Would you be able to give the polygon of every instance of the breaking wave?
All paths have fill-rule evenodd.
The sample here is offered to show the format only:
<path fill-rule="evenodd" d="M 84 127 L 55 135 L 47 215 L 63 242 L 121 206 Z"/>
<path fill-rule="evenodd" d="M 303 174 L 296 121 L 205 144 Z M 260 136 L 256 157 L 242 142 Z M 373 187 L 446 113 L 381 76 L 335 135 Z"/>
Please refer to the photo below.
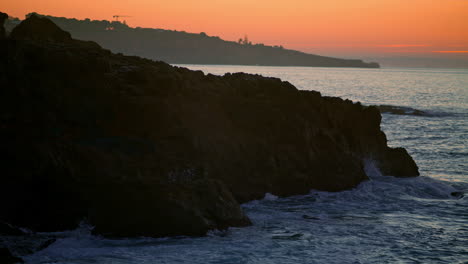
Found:
<path fill-rule="evenodd" d="M 441 117 L 453 115 L 451 113 L 441 112 L 437 112 L 426 110 L 421 110 L 409 107 L 404 106 L 384 105 L 374 105 L 381 111 L 379 112 L 384 113 L 398 115 L 411 115 L 415 116 L 434 117 Z"/>

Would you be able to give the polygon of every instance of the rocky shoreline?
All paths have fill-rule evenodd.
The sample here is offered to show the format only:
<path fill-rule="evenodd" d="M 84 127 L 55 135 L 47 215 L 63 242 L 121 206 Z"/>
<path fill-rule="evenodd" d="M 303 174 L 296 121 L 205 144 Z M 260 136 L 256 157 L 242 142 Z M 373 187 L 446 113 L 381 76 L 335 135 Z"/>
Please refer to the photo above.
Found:
<path fill-rule="evenodd" d="M 378 109 L 338 98 L 324 97 L 318 92 L 297 90 L 293 85 L 275 78 L 239 73 L 216 76 L 151 60 L 111 53 L 93 42 L 75 40 L 49 20 L 33 15 L 19 25 L 7 36 L 0 34 L 0 161 L 2 169 L 0 191 L 1 210 L 0 221 L 35 231 L 57 231 L 75 229 L 84 218 L 95 227 L 93 233 L 109 237 L 149 236 L 154 237 L 181 235 L 200 236 L 210 230 L 251 224 L 238 204 L 263 197 L 267 193 L 282 196 L 304 194 L 312 190 L 339 191 L 349 189 L 368 179 L 364 164 L 371 161 L 383 174 L 399 177 L 410 177 L 419 175 L 417 166 L 404 148 L 388 148 L 385 135 L 380 129 L 381 116 Z"/>

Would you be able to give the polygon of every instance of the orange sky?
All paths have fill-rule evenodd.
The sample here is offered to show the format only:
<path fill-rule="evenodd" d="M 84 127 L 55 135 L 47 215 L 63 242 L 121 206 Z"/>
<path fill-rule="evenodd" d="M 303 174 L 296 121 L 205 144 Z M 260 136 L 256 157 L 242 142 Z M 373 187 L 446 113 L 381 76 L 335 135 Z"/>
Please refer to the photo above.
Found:
<path fill-rule="evenodd" d="M 286 1 L 268 0 L 129 0 L 1 0 L 0 10 L 13 16 L 24 18 L 25 14 L 30 12 L 83 19 L 111 20 L 114 14 L 133 16 L 125 19 L 130 26 L 137 26 L 181 30 L 192 32 L 205 32 L 209 35 L 219 36 L 227 40 L 236 40 L 247 34 L 253 43 L 262 43 L 270 45 L 282 45 L 287 48 L 325 55 L 338 56 L 387 56 L 408 54 L 422 56 L 468 56 L 468 0 L 290 0 Z"/>

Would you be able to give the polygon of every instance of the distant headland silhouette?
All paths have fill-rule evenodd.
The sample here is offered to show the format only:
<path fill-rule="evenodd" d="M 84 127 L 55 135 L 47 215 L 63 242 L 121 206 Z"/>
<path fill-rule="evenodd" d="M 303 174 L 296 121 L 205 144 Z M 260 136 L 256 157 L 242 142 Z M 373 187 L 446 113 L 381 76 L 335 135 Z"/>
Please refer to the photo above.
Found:
<path fill-rule="evenodd" d="M 367 63 L 357 59 L 342 59 L 317 55 L 286 49 L 281 46 L 270 46 L 262 44 L 254 44 L 245 37 L 236 42 L 224 40 L 216 36 L 209 36 L 205 33 L 190 33 L 179 31 L 138 27 L 134 28 L 130 27 L 123 21 L 92 20 L 88 19 L 80 20 L 70 18 L 41 15 L 48 18 L 65 30 L 71 33 L 74 38 L 94 41 L 113 52 L 139 56 L 175 64 L 204 64 L 237 65 L 284 66 L 338 67 L 380 68 L 380 64 L 373 62 Z M 19 20 L 8 20 L 5 26 L 9 30 L 19 23 Z"/>

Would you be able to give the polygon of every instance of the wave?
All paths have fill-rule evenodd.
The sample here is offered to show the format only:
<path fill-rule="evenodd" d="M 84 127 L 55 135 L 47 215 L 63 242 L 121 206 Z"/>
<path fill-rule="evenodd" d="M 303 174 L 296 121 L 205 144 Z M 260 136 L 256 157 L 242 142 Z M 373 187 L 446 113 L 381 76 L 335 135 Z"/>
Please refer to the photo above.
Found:
<path fill-rule="evenodd" d="M 410 115 L 414 116 L 435 117 L 439 117 L 448 116 L 451 114 L 443 112 L 438 112 L 423 110 L 421 110 L 409 107 L 404 106 L 384 105 L 373 105 L 376 107 L 380 110 L 381 113 L 384 113 L 398 115 Z"/>
<path fill-rule="evenodd" d="M 426 176 L 413 177 L 407 178 L 400 178 L 383 175 L 378 168 L 372 159 L 366 159 L 364 162 L 364 171 L 371 181 L 365 182 L 351 192 L 359 192 L 358 196 L 379 196 L 379 198 L 400 197 L 398 198 L 407 197 L 429 199 L 452 199 L 456 197 L 460 198 L 460 194 L 464 194 L 464 189 L 468 187 L 468 183 L 455 183 Z"/>
<path fill-rule="evenodd" d="M 329 192 L 313 190 L 308 194 L 283 198 L 279 198 L 271 194 L 266 194 L 262 200 L 251 201 L 243 205 L 255 222 L 263 221 L 272 217 L 277 217 L 278 210 L 286 214 L 295 214 L 300 213 L 304 219 L 321 219 L 322 216 L 315 214 L 302 214 L 311 208 L 315 208 L 314 211 L 330 210 L 330 208 L 349 210 L 350 208 L 370 210 L 374 212 L 385 210 L 396 211 L 411 211 L 418 207 L 424 207 L 428 204 L 440 204 L 461 202 L 465 205 L 468 201 L 468 183 L 455 183 L 448 181 L 441 180 L 426 176 L 422 176 L 411 178 L 400 178 L 383 175 L 375 165 L 372 160 L 365 160 L 365 172 L 369 176 L 369 180 L 362 183 L 353 189 L 339 192 Z"/>
<path fill-rule="evenodd" d="M 114 240 L 91 235 L 90 226 L 84 225 L 74 231 L 57 233 L 57 241 L 44 250 L 25 257 L 26 263 L 77 263 L 115 262 L 122 263 L 152 263 L 156 257 L 163 263 L 177 263 L 190 257 L 193 263 L 220 263 L 226 260 L 223 255 L 211 254 L 212 261 L 206 261 L 207 251 L 211 249 L 219 251 L 226 247 L 231 251 L 238 252 L 233 257 L 245 260 L 271 252 L 271 245 L 286 245 L 284 249 L 300 247 L 306 243 L 316 248 L 316 252 L 329 246 L 321 238 L 334 240 L 346 243 L 343 237 L 352 238 L 357 241 L 364 241 L 364 246 L 372 245 L 376 239 L 383 243 L 395 237 L 400 237 L 412 232 L 417 228 L 418 234 L 429 234 L 426 236 L 433 239 L 434 226 L 444 226 L 449 223 L 456 228 L 464 224 L 465 209 L 468 199 L 461 197 L 454 197 L 453 193 L 461 191 L 449 183 L 428 177 L 402 178 L 383 176 L 369 159 L 366 163 L 370 179 L 354 189 L 337 193 L 313 191 L 309 194 L 284 198 L 280 198 L 272 194 L 266 194 L 263 199 L 243 204 L 243 207 L 255 225 L 245 228 L 233 228 L 223 231 L 212 231 L 204 238 L 138 238 Z M 332 258 L 326 263 L 342 263 L 347 261 L 333 259 L 333 255 L 325 255 L 323 259 Z M 410 243 L 418 243 L 420 237 L 415 237 Z M 451 237 L 447 235 L 441 239 L 442 243 Z M 349 248 L 353 248 L 355 243 L 350 241 Z M 256 251 L 251 251 L 252 245 Z M 432 242 L 439 243 L 437 239 Z"/>
<path fill-rule="evenodd" d="M 300 249 L 305 244 L 316 249 L 315 253 L 331 246 L 323 240 L 340 241 L 340 246 L 348 243 L 347 247 L 354 250 L 349 255 L 354 256 L 355 241 L 360 241 L 372 251 L 376 239 L 382 244 L 417 231 L 420 236 L 404 237 L 412 243 L 418 244 L 421 234 L 437 247 L 443 248 L 445 241 L 452 240 L 450 233 L 440 235 L 438 226 L 451 226 L 457 233 L 466 224 L 466 212 L 468 183 L 453 183 L 423 176 L 412 178 L 398 178 L 382 175 L 374 161 L 370 159 L 364 161 L 366 175 L 371 179 L 350 190 L 339 192 L 327 192 L 312 190 L 310 194 L 283 198 L 267 193 L 263 199 L 249 202 L 241 205 L 255 225 L 244 228 L 232 228 L 222 231 L 212 230 L 206 237 L 196 238 L 182 237 L 160 238 L 137 238 L 113 240 L 91 235 L 91 227 L 85 222 L 75 231 L 39 234 L 57 238 L 55 242 L 45 249 L 23 257 L 27 263 L 88 263 L 105 262 L 128 263 L 152 263 L 156 257 L 163 263 L 178 263 L 190 258 L 192 263 L 215 263 L 227 262 L 223 255 L 206 254 L 207 250 L 221 251 L 225 247 L 236 254 L 230 256 L 243 260 L 238 262 L 249 262 L 250 257 L 260 258 L 262 254 L 270 256 L 271 246 L 286 245 L 284 255 L 287 250 Z M 328 263 L 344 263 L 342 256 L 338 261 L 333 254 L 321 256 Z M 207 255 L 211 255 L 212 261 L 205 260 Z M 435 233 L 439 239 L 432 239 Z M 376 256 L 376 260 L 381 260 L 381 256 Z M 352 239 L 343 241 L 343 237 Z M 307 254 L 304 258 L 311 259 Z"/>

